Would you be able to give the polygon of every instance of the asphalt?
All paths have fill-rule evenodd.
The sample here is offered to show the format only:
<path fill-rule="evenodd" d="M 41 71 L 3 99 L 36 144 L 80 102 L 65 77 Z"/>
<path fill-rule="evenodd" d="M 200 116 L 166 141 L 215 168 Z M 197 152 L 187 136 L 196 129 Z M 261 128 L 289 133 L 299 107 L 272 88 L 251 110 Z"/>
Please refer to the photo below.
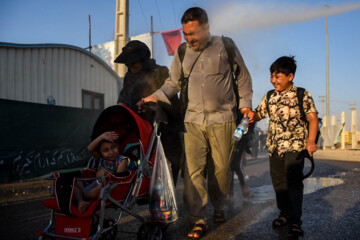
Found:
<path fill-rule="evenodd" d="M 2 205 L 11 203 L 44 198 L 51 195 L 51 186 L 53 182 L 45 179 L 49 176 L 47 174 L 46 176 L 35 178 L 37 179 L 32 179 L 4 184 L 0 184 L 0 204 Z M 326 160 L 345 161 L 349 161 L 360 162 L 360 149 L 352 150 L 348 149 L 344 150 L 338 149 L 333 150 L 331 149 L 327 149 L 325 150 L 318 150 L 314 155 L 314 160 Z"/>
<path fill-rule="evenodd" d="M 360 179 L 359 175 L 360 169 L 360 151 L 352 150 L 329 150 L 319 150 L 315 155 L 316 167 L 312 176 L 308 179 L 306 189 L 312 190 L 304 195 L 303 219 L 304 239 L 358 239 L 360 232 L 358 221 L 360 217 Z M 286 229 L 275 231 L 271 228 L 271 222 L 277 215 L 275 199 L 269 174 L 267 154 L 263 153 L 256 159 L 248 157 L 247 164 L 244 168 L 251 195 L 248 199 L 242 197 L 240 187 L 236 180 L 234 203 L 226 208 L 226 223 L 218 225 L 209 220 L 209 230 L 203 240 L 241 239 L 285 239 Z M 36 239 L 28 237 L 35 235 L 35 229 L 42 229 L 46 226 L 49 212 L 41 205 L 40 201 L 50 195 L 52 181 L 37 179 L 27 181 L 0 185 L 0 197 L 1 229 L 11 233 L 9 237 L 3 234 L 4 239 Z M 164 240 L 183 240 L 189 230 L 189 225 L 186 218 L 186 212 L 182 199 L 183 187 L 181 178 L 179 178 L 176 194 L 180 216 L 177 222 L 169 226 Z M 126 233 L 131 230 L 136 232 L 140 228 L 139 221 L 130 216 L 124 216 L 118 227 L 118 239 L 136 239 L 133 233 Z M 136 213 L 142 216 L 148 215 L 148 205 L 136 207 Z M 18 232 L 19 216 L 22 216 L 22 225 L 27 226 L 28 230 L 23 229 L 22 233 Z M 212 221 L 212 206 L 208 208 L 208 218 Z M 25 215 L 38 215 L 39 221 L 32 216 L 26 219 Z M 329 155 L 333 157 L 331 161 L 325 160 Z"/>

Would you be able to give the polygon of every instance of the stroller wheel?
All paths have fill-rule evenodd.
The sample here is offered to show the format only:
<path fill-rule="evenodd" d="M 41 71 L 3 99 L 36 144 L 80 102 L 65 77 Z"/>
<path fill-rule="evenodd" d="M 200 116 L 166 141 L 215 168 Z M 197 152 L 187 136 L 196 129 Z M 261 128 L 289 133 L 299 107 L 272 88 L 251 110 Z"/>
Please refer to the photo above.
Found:
<path fill-rule="evenodd" d="M 140 240 L 146 240 L 150 239 L 149 236 L 148 228 L 147 224 L 142 224 L 139 229 L 137 235 L 137 239 Z"/>
<path fill-rule="evenodd" d="M 137 237 L 138 240 L 160 240 L 162 239 L 163 231 L 162 227 L 159 225 L 155 223 L 147 223 L 141 225 L 138 232 Z"/>
<path fill-rule="evenodd" d="M 108 240 L 114 240 L 116 239 L 117 231 L 117 225 L 112 225 L 116 222 L 113 220 L 109 219 L 104 221 L 104 228 L 106 228 L 110 226 L 112 226 L 112 228 L 102 234 L 101 235 L 101 239 Z"/>

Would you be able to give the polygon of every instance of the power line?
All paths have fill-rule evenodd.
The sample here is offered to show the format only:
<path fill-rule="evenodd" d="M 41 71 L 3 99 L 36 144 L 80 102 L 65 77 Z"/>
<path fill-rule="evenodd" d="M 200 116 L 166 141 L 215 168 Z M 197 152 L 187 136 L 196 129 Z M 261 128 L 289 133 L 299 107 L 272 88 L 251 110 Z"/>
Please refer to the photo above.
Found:
<path fill-rule="evenodd" d="M 157 0 L 155 0 L 156 7 L 158 12 L 160 23 L 162 31 L 163 29 L 164 31 L 164 26 L 162 22 L 161 16 L 158 5 Z"/>
<path fill-rule="evenodd" d="M 141 11 L 144 18 L 145 24 L 146 22 L 148 29 L 149 27 L 149 25 L 146 16 L 145 18 L 145 14 L 143 10 L 142 6 L 140 2 L 140 0 L 138 0 L 138 3 Z"/>
<path fill-rule="evenodd" d="M 176 13 L 174 3 L 174 1 L 172 0 L 173 13 L 175 26 L 177 25 L 177 18 L 178 20 Z"/>

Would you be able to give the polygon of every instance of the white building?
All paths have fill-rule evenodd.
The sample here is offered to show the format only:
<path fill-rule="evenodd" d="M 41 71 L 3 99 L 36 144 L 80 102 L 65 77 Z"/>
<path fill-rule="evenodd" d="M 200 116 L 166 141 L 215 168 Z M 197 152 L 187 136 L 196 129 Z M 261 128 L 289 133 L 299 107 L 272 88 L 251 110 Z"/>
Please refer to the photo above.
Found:
<path fill-rule="evenodd" d="M 46 104 L 51 103 L 54 98 L 55 105 L 91 109 L 103 109 L 109 106 L 116 104 L 119 92 L 122 87 L 122 79 L 101 59 L 95 55 L 81 48 L 75 46 L 62 44 L 17 44 L 0 42 L 0 98 L 4 99 Z"/>

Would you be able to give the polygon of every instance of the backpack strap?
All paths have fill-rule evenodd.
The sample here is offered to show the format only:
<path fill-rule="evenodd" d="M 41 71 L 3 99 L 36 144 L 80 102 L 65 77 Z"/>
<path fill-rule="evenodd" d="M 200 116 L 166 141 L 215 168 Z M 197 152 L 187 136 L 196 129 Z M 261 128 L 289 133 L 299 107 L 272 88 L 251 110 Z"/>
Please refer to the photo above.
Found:
<path fill-rule="evenodd" d="M 180 81 L 181 89 L 180 96 L 181 110 L 181 114 L 184 118 L 186 110 L 187 106 L 187 97 L 184 91 L 187 91 L 187 87 L 186 85 L 188 84 L 184 76 L 183 67 L 182 65 L 186 50 L 186 42 L 184 42 L 178 47 L 177 52 L 179 57 L 181 68 L 181 73 L 179 81 Z"/>
<path fill-rule="evenodd" d="M 239 66 L 234 62 L 235 56 L 235 44 L 231 38 L 222 36 L 221 38 L 224 44 L 225 49 L 228 56 L 228 60 L 231 68 L 232 73 L 235 75 L 233 77 L 236 81 L 236 78 L 240 70 Z M 177 51 L 180 61 L 181 65 L 182 63 L 185 55 L 186 47 L 186 41 L 179 46 Z"/>
<path fill-rule="evenodd" d="M 239 74 L 240 70 L 239 66 L 235 63 L 234 58 L 235 60 L 235 46 L 236 46 L 234 42 L 231 38 L 223 36 L 221 38 L 223 42 L 228 58 L 228 60 L 231 70 L 233 83 L 233 87 L 236 99 L 236 105 L 238 110 L 239 99 L 240 99 L 237 87 L 237 77 Z"/>
<path fill-rule="evenodd" d="M 228 59 L 232 74 L 234 93 L 235 93 L 237 109 L 238 109 L 239 99 L 239 94 L 237 88 L 237 77 L 240 71 L 240 70 L 239 66 L 235 63 L 234 58 L 235 60 L 235 44 L 234 42 L 231 38 L 223 36 L 221 38 L 223 42 L 228 58 Z M 177 51 L 181 65 L 181 77 L 180 81 L 183 82 L 184 80 L 184 75 L 182 65 L 186 50 L 186 41 L 179 46 Z"/>
<path fill-rule="evenodd" d="M 303 106 L 303 102 L 305 91 L 305 89 L 300 87 L 297 87 L 297 95 L 299 104 L 300 114 L 300 119 L 305 122 L 307 122 L 306 116 L 305 115 Z"/>
<path fill-rule="evenodd" d="M 274 88 L 273 90 L 268 91 L 266 96 L 267 102 L 266 106 L 267 108 L 268 115 L 270 116 L 269 106 L 269 102 L 271 95 L 275 92 Z"/>
<path fill-rule="evenodd" d="M 182 63 L 185 55 L 186 47 L 186 42 L 182 43 L 178 48 L 178 50 L 177 50 L 181 65 Z"/>
<path fill-rule="evenodd" d="M 234 48 L 235 50 L 235 45 L 234 41 L 231 38 L 223 36 L 221 38 L 223 42 L 228 58 L 229 63 L 231 68 L 231 70 L 234 74 L 234 69 L 235 69 L 234 65 L 235 53 Z"/>
<path fill-rule="evenodd" d="M 300 114 L 300 119 L 305 122 L 305 124 L 309 132 L 309 122 L 306 117 L 304 110 L 303 103 L 305 93 L 305 89 L 300 87 L 297 87 L 297 95 L 299 104 Z M 320 134 L 320 130 L 319 127 L 316 136 L 315 143 L 317 144 Z M 310 176 L 312 172 L 311 170 L 310 173 L 306 175 L 309 176 Z M 314 165 L 314 164 L 312 160 L 312 169 Z"/>
<path fill-rule="evenodd" d="M 297 96 L 299 105 L 300 113 L 300 119 L 305 122 L 307 122 L 307 120 L 304 111 L 303 105 L 303 101 L 305 93 L 305 89 L 300 87 L 297 87 Z M 272 90 L 268 91 L 266 96 L 267 102 L 267 108 L 268 114 L 270 113 L 269 110 L 269 101 L 271 96 L 274 92 L 276 90 Z"/>

